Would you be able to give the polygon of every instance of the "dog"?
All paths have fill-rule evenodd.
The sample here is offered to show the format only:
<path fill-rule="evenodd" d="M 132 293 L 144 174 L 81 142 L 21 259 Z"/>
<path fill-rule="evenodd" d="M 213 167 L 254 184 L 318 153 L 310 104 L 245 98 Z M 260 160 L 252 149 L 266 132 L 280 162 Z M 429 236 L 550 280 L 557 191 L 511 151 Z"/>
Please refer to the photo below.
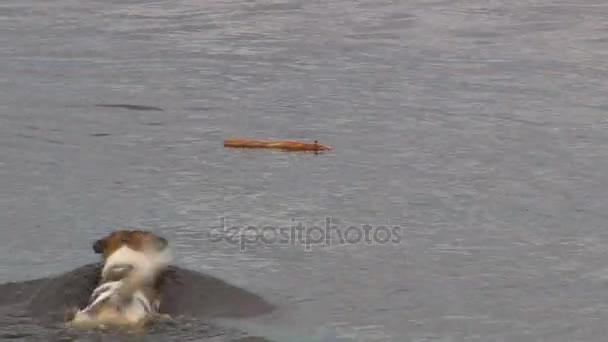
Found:
<path fill-rule="evenodd" d="M 93 245 L 94 252 L 102 255 L 103 265 L 98 286 L 92 292 L 88 306 L 82 310 L 77 310 L 68 325 L 74 327 L 97 327 L 102 328 L 113 327 L 140 328 L 157 319 L 171 319 L 167 315 L 163 315 L 158 312 L 160 305 L 159 277 L 163 270 L 170 264 L 170 254 L 167 240 L 152 233 L 139 230 L 122 230 L 116 231 L 97 241 Z"/>

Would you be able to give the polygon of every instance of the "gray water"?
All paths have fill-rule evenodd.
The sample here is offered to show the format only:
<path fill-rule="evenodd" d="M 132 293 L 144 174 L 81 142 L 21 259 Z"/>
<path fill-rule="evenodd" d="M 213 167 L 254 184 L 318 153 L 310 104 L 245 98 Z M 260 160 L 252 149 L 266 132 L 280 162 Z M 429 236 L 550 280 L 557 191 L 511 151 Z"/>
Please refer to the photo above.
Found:
<path fill-rule="evenodd" d="M 228 324 L 275 341 L 504 341 L 605 341 L 608 330 L 608 249 L 607 245 L 608 127 L 608 6 L 603 0 L 425 1 L 358 0 L 306 1 L 164 0 L 2 0 L 0 10 L 0 283 L 55 275 L 96 260 L 89 244 L 112 229 L 137 226 L 163 234 L 171 241 L 177 264 L 213 275 L 258 294 L 280 307 L 275 314 Z M 297 222 L 320 225 L 330 216 L 342 232 L 350 225 L 399 226 L 399 242 L 316 245 L 253 242 L 242 247 L 210 237 L 224 217 L 228 225 L 285 227 Z M 335 148 L 321 155 L 223 149 L 222 139 L 234 136 L 315 140 Z M 3 326 L 0 332 L 15 331 L 15 327 Z"/>

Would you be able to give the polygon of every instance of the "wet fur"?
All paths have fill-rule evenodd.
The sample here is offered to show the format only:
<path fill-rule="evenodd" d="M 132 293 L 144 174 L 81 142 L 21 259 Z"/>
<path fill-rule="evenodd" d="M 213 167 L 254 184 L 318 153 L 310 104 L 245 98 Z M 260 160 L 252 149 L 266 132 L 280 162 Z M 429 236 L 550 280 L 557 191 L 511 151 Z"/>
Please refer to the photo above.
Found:
<path fill-rule="evenodd" d="M 93 246 L 94 251 L 103 256 L 104 264 L 101 274 L 101 280 L 91 297 L 91 303 L 85 309 L 77 310 L 69 322 L 68 326 L 89 328 L 110 326 L 114 327 L 141 328 L 152 320 L 167 319 L 168 315 L 160 315 L 157 310 L 160 305 L 160 295 L 158 289 L 157 282 L 159 275 L 168 265 L 170 261 L 170 255 L 166 240 L 151 233 L 142 231 L 119 231 L 111 234 L 106 237 L 95 242 Z"/>

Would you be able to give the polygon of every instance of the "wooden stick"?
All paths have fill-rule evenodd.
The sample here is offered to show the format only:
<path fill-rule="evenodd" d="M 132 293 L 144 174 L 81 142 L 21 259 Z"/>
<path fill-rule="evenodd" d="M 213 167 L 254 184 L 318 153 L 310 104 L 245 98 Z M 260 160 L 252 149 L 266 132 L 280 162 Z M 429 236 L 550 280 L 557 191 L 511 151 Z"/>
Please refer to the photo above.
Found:
<path fill-rule="evenodd" d="M 313 151 L 317 152 L 330 150 L 330 147 L 318 143 L 316 140 L 312 143 L 307 143 L 303 142 L 286 140 L 284 141 L 264 140 L 256 139 L 244 139 L 235 138 L 224 140 L 224 146 L 234 148 L 257 148 L 278 149 L 288 151 Z"/>

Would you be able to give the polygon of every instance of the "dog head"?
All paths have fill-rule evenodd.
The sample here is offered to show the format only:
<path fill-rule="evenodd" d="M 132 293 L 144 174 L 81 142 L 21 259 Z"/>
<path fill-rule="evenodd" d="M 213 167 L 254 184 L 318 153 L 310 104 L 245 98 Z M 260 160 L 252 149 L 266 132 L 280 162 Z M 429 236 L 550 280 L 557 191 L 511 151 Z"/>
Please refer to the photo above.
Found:
<path fill-rule="evenodd" d="M 122 247 L 126 247 L 132 250 L 142 252 L 161 252 L 167 248 L 168 244 L 167 240 L 150 232 L 138 230 L 123 230 L 113 232 L 105 237 L 94 242 L 93 247 L 94 252 L 98 254 L 102 254 L 104 259 L 108 258 L 115 252 Z"/>
<path fill-rule="evenodd" d="M 93 247 L 94 252 L 102 255 L 104 262 L 104 266 L 102 272 L 102 276 L 106 281 L 115 278 L 122 278 L 134 270 L 145 277 L 150 278 L 154 277 L 158 271 L 167 266 L 170 260 L 170 256 L 167 240 L 150 232 L 138 230 L 123 230 L 113 232 L 105 237 L 94 242 Z"/>

